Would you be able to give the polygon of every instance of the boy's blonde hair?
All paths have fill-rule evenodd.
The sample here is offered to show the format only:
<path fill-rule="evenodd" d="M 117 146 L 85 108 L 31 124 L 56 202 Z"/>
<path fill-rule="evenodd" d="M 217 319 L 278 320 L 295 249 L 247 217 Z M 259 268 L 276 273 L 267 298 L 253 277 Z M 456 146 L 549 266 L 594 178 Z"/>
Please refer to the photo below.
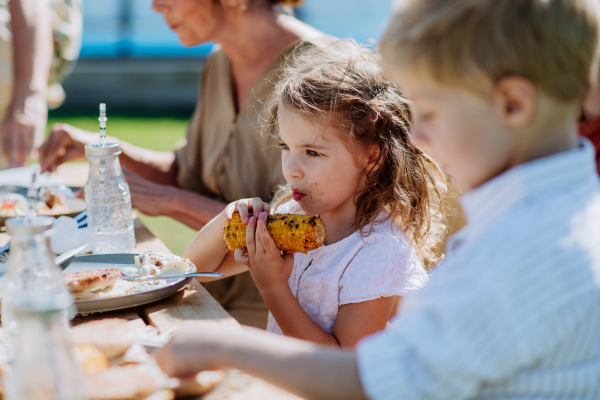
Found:
<path fill-rule="evenodd" d="M 413 67 L 418 71 L 423 71 L 436 82 L 461 87 L 473 92 L 480 93 L 506 76 L 520 76 L 529 80 L 541 91 L 557 100 L 565 102 L 583 101 L 593 84 L 597 74 L 598 42 L 598 0 L 403 0 L 399 6 L 381 42 L 381 49 L 385 60 L 392 68 Z"/>
<path fill-rule="evenodd" d="M 447 188 L 445 175 L 434 161 L 414 145 L 410 137 L 411 115 L 409 104 L 398 87 L 384 78 L 379 56 L 376 52 L 349 40 L 340 40 L 324 48 L 312 48 L 290 58 L 282 73 L 281 78 L 268 105 L 270 126 L 276 125 L 279 106 L 292 111 L 319 124 L 335 128 L 346 140 L 348 149 L 355 154 L 377 145 L 380 150 L 380 168 L 365 170 L 367 189 L 357 194 L 354 200 L 357 207 L 356 227 L 361 235 L 369 235 L 374 223 L 383 223 L 378 218 L 383 211 L 389 212 L 388 220 L 396 221 L 414 245 L 426 266 L 430 266 L 440 258 L 437 248 L 443 229 L 441 210 L 441 202 Z M 275 196 L 273 209 L 291 199 L 291 192 L 287 186 L 280 189 Z"/>

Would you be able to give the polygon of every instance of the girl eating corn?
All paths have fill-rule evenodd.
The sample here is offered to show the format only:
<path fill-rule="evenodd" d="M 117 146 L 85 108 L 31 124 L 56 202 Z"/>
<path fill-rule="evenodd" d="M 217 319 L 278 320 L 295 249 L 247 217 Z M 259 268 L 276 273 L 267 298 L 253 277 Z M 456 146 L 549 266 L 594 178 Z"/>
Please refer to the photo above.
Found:
<path fill-rule="evenodd" d="M 363 337 L 386 327 L 402 296 L 423 286 L 428 278 L 425 268 L 437 261 L 435 247 L 442 228 L 440 211 L 441 199 L 446 189 L 445 177 L 434 161 L 413 144 L 409 136 L 411 117 L 409 106 L 398 86 L 384 79 L 377 53 L 344 39 L 324 48 L 313 48 L 288 61 L 269 105 L 269 124 L 278 126 L 282 167 L 287 184 L 276 193 L 272 206 L 257 198 L 240 200 L 231 204 L 199 232 L 184 254 L 202 270 L 223 272 L 227 276 L 249 270 L 270 312 L 267 330 L 323 344 L 352 347 Z M 226 227 L 230 248 L 238 247 L 232 242 L 241 235 L 243 248 L 227 250 L 223 232 Z M 301 214 L 307 217 L 285 215 L 269 216 L 270 210 L 284 214 Z M 316 248 L 324 237 L 324 245 Z"/>

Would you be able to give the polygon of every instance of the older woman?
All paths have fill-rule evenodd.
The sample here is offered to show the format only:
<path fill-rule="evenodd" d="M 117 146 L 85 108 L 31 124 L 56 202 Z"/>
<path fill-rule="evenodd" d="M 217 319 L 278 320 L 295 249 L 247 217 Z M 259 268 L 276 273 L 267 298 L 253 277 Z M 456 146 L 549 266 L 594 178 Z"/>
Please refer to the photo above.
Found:
<path fill-rule="evenodd" d="M 198 104 L 189 126 L 187 144 L 174 152 L 156 152 L 121 142 L 123 153 L 120 157 L 121 164 L 127 169 L 126 176 L 131 189 L 133 206 L 148 215 L 167 215 L 196 229 L 201 227 L 222 211 L 226 204 L 239 198 L 258 197 L 268 200 L 275 185 L 283 183 L 278 146 L 269 137 L 260 135 L 263 103 L 278 79 L 277 72 L 285 59 L 298 43 L 318 43 L 328 40 L 322 33 L 279 11 L 279 6 L 294 6 L 302 0 L 153 0 L 153 9 L 163 14 L 166 22 L 178 35 L 182 45 L 192 46 L 209 41 L 217 42 L 221 47 L 208 58 L 202 74 Z M 262 328 L 266 326 L 267 310 L 248 273 L 207 285 L 212 295 L 240 322 Z M 97 141 L 97 135 L 63 124 L 53 125 L 50 136 L 40 149 L 40 158 L 43 171 L 52 170 L 65 161 L 83 157 L 85 144 Z"/>

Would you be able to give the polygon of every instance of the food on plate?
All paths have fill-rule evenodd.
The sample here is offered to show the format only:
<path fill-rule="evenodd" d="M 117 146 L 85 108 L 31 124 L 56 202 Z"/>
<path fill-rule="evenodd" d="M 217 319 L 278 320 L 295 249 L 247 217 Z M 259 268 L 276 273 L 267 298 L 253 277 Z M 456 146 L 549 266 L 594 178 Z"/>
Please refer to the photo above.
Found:
<path fill-rule="evenodd" d="M 132 294 L 134 285 L 130 283 L 119 279 L 121 272 L 116 268 L 101 270 L 92 270 L 84 271 L 72 274 L 65 274 L 64 278 L 68 286 L 72 292 L 75 299 L 82 300 L 116 297 Z"/>
<path fill-rule="evenodd" d="M 146 368 L 136 365 L 129 365 L 125 366 L 114 366 L 86 376 L 86 383 L 88 396 L 92 400 L 133 400 L 144 399 L 153 393 L 159 388 L 156 381 L 156 374 Z"/>
<path fill-rule="evenodd" d="M 218 385 L 225 377 L 225 373 L 222 371 L 203 371 L 190 378 L 185 379 L 179 378 L 179 384 L 175 389 L 176 398 L 184 397 L 199 396 L 208 393 Z"/>
<path fill-rule="evenodd" d="M 113 286 L 109 286 L 104 289 L 92 292 L 88 292 L 84 291 L 80 292 L 74 292 L 73 295 L 76 300 L 86 300 L 101 299 L 117 297 L 130 295 L 134 293 L 135 283 L 129 282 L 122 280 L 118 280 Z"/>
<path fill-rule="evenodd" d="M 268 217 L 267 222 L 267 228 L 277 247 L 282 251 L 288 253 L 299 252 L 306 253 L 319 247 L 324 243 L 326 236 L 326 229 L 324 224 L 320 218 L 315 216 L 295 214 L 273 214 Z M 239 213 L 235 213 L 230 221 L 227 222 L 224 232 L 225 241 L 229 250 L 246 247 L 246 236 L 247 226 L 242 221 Z"/>
<path fill-rule="evenodd" d="M 55 192 L 52 188 L 48 187 L 40 189 L 40 198 L 50 210 L 55 206 L 61 206 L 66 204 L 66 196 L 63 194 Z"/>
<path fill-rule="evenodd" d="M 72 292 L 92 292 L 104 289 L 109 286 L 111 286 L 118 280 L 122 273 L 117 269 L 111 268 L 113 269 L 97 270 L 91 270 L 70 274 L 65 274 L 64 277 L 68 286 Z"/>
<path fill-rule="evenodd" d="M 76 362 L 84 373 L 95 373 L 101 370 L 109 367 L 109 363 L 106 357 L 98 348 L 93 345 L 88 345 L 80 344 L 82 345 L 75 346 L 72 351 L 73 357 Z"/>
<path fill-rule="evenodd" d="M 74 347 L 85 345 L 96 347 L 108 360 L 124 355 L 134 343 L 138 337 L 136 326 L 123 319 L 113 318 L 94 321 L 73 327 L 70 332 L 71 339 L 71 343 Z"/>
<path fill-rule="evenodd" d="M 192 270 L 192 265 L 189 260 L 180 257 L 172 254 L 166 254 L 149 251 L 145 251 L 136 256 L 135 257 L 135 264 L 140 277 L 151 275 L 155 276 L 166 275 L 174 275 L 187 273 Z"/>
<path fill-rule="evenodd" d="M 40 200 L 34 204 L 35 213 L 42 215 L 56 215 L 65 214 L 73 212 L 73 206 L 69 206 L 67 197 L 55 188 L 45 187 L 40 190 Z M 26 197 L 17 193 L 6 193 L 0 197 L 0 217 L 6 218 L 26 215 L 28 208 L 28 201 Z"/>
<path fill-rule="evenodd" d="M 22 216 L 26 215 L 28 207 L 27 199 L 23 196 L 15 193 L 8 193 L 0 196 L 0 217 L 11 217 Z"/>
<path fill-rule="evenodd" d="M 216 386 L 223 378 L 223 372 L 203 372 L 193 379 L 187 379 L 184 386 L 176 379 L 171 379 L 165 375 L 156 362 L 147 352 L 144 344 L 153 343 L 157 345 L 164 342 L 164 338 L 160 338 L 157 329 L 142 324 L 140 319 L 129 321 L 122 319 L 104 319 L 85 323 L 71 329 L 71 340 L 74 358 L 84 373 L 87 396 L 90 400 L 170 400 L 174 398 L 173 388 L 180 386 L 185 394 L 204 394 Z"/>

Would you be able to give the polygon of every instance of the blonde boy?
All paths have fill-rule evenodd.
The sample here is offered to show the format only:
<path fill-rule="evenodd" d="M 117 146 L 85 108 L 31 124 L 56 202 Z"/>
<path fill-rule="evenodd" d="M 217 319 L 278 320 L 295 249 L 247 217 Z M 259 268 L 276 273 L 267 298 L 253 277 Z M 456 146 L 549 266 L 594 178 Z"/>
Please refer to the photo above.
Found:
<path fill-rule="evenodd" d="M 457 187 L 465 193 L 461 199 L 468 225 L 449 240 L 446 260 L 435 271 L 427 287 L 405 299 L 391 329 L 360 341 L 356 353 L 333 351 L 292 340 L 255 333 L 242 335 L 211 330 L 182 333 L 158 356 L 165 371 L 183 376 L 199 369 L 229 366 L 243 369 L 308 398 L 347 399 L 600 399 L 600 182 L 596 174 L 593 149 L 588 141 L 578 141 L 576 121 L 598 66 L 598 41 L 597 0 L 415 0 L 403 3 L 381 43 L 391 76 L 404 88 L 414 107 L 413 139 L 427 147 L 452 176 Z"/>

